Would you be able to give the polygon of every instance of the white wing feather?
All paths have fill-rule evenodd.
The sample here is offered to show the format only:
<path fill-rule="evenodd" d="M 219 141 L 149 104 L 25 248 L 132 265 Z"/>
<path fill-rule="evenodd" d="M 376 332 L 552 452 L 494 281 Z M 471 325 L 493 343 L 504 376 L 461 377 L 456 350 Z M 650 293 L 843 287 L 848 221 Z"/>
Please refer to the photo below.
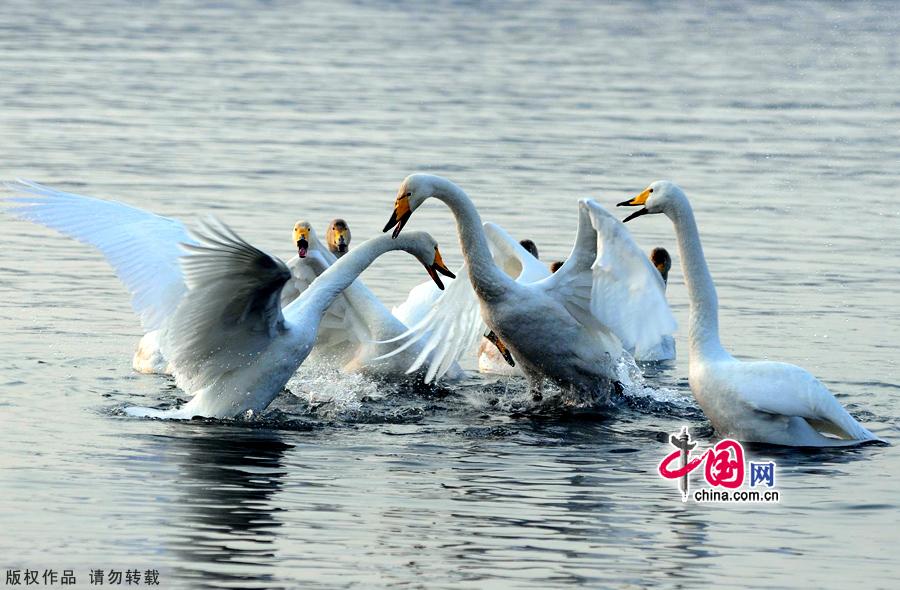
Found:
<path fill-rule="evenodd" d="M 483 225 L 495 263 L 511 277 L 524 284 L 531 283 L 545 278 L 551 274 L 548 268 L 530 253 L 504 229 L 498 225 L 490 222 L 485 222 Z"/>
<path fill-rule="evenodd" d="M 205 224 L 194 235 L 197 243 L 185 246 L 189 253 L 180 260 L 188 289 L 175 313 L 167 323 L 162 335 L 162 348 L 173 367 L 177 382 L 186 392 L 194 392 L 224 378 L 234 367 L 248 365 L 286 328 L 280 305 L 281 290 L 292 275 L 283 262 L 250 245 L 224 225 Z"/>
<path fill-rule="evenodd" d="M 406 339 L 403 345 L 383 357 L 392 356 L 421 341 L 422 349 L 414 362 L 406 372 L 410 373 L 417 371 L 426 361 L 430 364 L 425 375 L 425 383 L 430 382 L 443 376 L 450 367 L 467 351 L 473 348 L 484 331 L 485 326 L 481 316 L 479 303 L 469 280 L 467 265 L 463 265 L 456 273 L 456 279 L 447 285 L 443 295 L 436 300 L 430 312 L 417 324 L 413 326 L 404 334 L 392 340 Z"/>
<path fill-rule="evenodd" d="M 593 291 L 591 296 L 592 312 L 601 322 L 612 330 L 629 350 L 652 347 L 676 330 L 677 326 L 665 296 L 665 285 L 658 271 L 633 239 L 623 223 L 609 213 L 594 200 L 585 200 L 592 224 L 597 233 L 597 257 L 593 267 Z"/>
<path fill-rule="evenodd" d="M 60 191 L 27 181 L 5 184 L 8 189 L 28 195 L 6 200 L 20 205 L 7 210 L 13 215 L 54 229 L 72 238 L 95 247 L 102 252 L 120 279 L 132 294 L 132 307 L 139 316 L 145 332 L 160 328 L 166 318 L 174 311 L 186 289 L 177 259 L 182 253 L 179 243 L 194 243 L 181 222 L 154 214 L 119 202 L 102 200 Z"/>
<path fill-rule="evenodd" d="M 583 325 L 602 326 L 611 331 L 622 341 L 623 347 L 629 350 L 651 348 L 676 330 L 676 324 L 665 297 L 665 286 L 657 270 L 633 240 L 624 225 L 593 200 L 586 199 L 579 202 L 579 226 L 572 252 L 564 265 L 554 275 L 538 284 L 556 295 Z"/>
<path fill-rule="evenodd" d="M 734 363 L 728 376 L 730 380 L 738 385 L 742 399 L 756 410 L 777 415 L 802 417 L 832 433 L 847 439 L 868 440 L 878 438 L 853 418 L 827 388 L 811 374 L 797 366 L 780 362 L 763 361 L 755 362 Z"/>

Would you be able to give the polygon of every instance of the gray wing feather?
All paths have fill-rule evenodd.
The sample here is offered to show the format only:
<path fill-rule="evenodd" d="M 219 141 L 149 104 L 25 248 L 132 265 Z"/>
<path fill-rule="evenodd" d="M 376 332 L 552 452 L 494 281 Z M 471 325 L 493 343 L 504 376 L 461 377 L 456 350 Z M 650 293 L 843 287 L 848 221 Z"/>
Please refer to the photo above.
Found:
<path fill-rule="evenodd" d="M 250 362 L 269 345 L 285 327 L 280 302 L 282 288 L 291 277 L 290 271 L 282 261 L 250 245 L 223 223 L 207 223 L 193 233 L 196 243 L 183 246 L 188 252 L 181 260 L 182 270 L 188 290 L 164 331 L 163 340 L 164 353 L 172 364 L 180 385 L 188 391 L 194 391 L 208 384 L 236 365 Z"/>

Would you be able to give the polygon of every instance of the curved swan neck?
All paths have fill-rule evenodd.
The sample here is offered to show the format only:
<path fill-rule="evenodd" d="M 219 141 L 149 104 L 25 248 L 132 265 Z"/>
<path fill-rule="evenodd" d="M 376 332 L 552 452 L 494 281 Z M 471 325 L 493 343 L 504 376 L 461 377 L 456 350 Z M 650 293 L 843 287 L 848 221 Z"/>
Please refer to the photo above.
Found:
<path fill-rule="evenodd" d="M 440 178 L 436 181 L 433 197 L 444 202 L 455 216 L 460 244 L 464 258 L 468 266 L 470 278 L 476 292 L 482 299 L 489 300 L 500 296 L 516 283 L 495 265 L 483 227 L 481 217 L 468 195 L 459 187 L 448 180 Z"/>
<path fill-rule="evenodd" d="M 311 313 L 318 321 L 341 292 L 352 284 L 365 269 L 384 253 L 394 250 L 407 249 L 407 245 L 402 239 L 392 240 L 389 235 L 385 235 L 368 240 L 340 258 L 314 280 L 312 284 L 293 302 L 283 310 L 287 316 L 299 313 Z"/>
<path fill-rule="evenodd" d="M 728 355 L 720 344 L 718 329 L 718 304 L 716 290 L 705 259 L 697 226 L 691 206 L 685 197 L 679 197 L 665 212 L 675 226 L 682 269 L 690 301 L 689 336 L 690 360 L 711 359 Z"/>

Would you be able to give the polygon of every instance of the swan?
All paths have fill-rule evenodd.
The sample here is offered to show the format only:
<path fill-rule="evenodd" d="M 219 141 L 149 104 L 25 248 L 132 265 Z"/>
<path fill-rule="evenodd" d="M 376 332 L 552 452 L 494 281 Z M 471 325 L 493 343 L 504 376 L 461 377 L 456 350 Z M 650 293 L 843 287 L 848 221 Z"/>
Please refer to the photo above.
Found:
<path fill-rule="evenodd" d="M 385 232 L 394 227 L 393 236 L 398 237 L 414 211 L 429 197 L 443 201 L 453 212 L 466 265 L 430 314 L 410 331 L 409 338 L 398 350 L 424 337 L 428 342 L 425 351 L 434 351 L 435 358 L 455 359 L 471 348 L 484 332 L 484 324 L 503 342 L 524 372 L 532 395 L 539 399 L 545 379 L 558 384 L 567 391 L 603 401 L 618 381 L 616 365 L 627 349 L 637 343 L 649 345 L 674 329 L 674 321 L 665 299 L 661 279 L 644 254 L 636 247 L 622 224 L 591 199 L 579 201 L 579 222 L 575 245 L 565 264 L 557 273 L 536 282 L 522 283 L 513 279 L 494 261 L 480 216 L 465 191 L 445 178 L 426 174 L 412 174 L 402 182 Z M 426 374 L 426 379 L 440 377 L 440 364 L 437 373 Z"/>
<path fill-rule="evenodd" d="M 130 415 L 174 419 L 188 419 L 194 416 L 229 418 L 263 411 L 285 385 L 313 348 L 322 319 L 330 305 L 376 258 L 390 251 L 403 250 L 415 256 L 438 286 L 442 286 L 438 273 L 450 273 L 442 262 L 437 243 L 428 233 L 418 232 L 399 243 L 384 236 L 367 241 L 330 266 L 295 301 L 281 308 L 281 292 L 292 273 L 283 261 L 250 245 L 224 224 L 206 224 L 194 233 L 195 243 L 183 245 L 189 253 L 180 260 L 187 289 L 174 313 L 161 328 L 162 349 L 172 366 L 177 385 L 194 398 L 180 408 L 164 411 L 147 408 L 130 408 L 125 411 Z"/>
<path fill-rule="evenodd" d="M 625 223 L 645 214 L 665 214 L 674 224 L 682 268 L 690 300 L 689 341 L 689 382 L 692 393 L 720 436 L 734 438 L 743 442 L 755 442 L 786 446 L 817 447 L 853 445 L 878 438 L 852 418 L 826 387 L 808 372 L 794 365 L 769 361 L 743 362 L 734 358 L 724 350 L 719 340 L 717 294 L 704 255 L 692 208 L 684 192 L 670 181 L 656 181 L 634 198 L 621 202 L 619 206 L 644 206 L 624 219 Z"/>
<path fill-rule="evenodd" d="M 286 262 L 292 273 L 292 279 L 288 281 L 282 293 L 282 306 L 286 306 L 300 295 L 312 281 L 339 258 L 349 251 L 350 239 L 349 225 L 342 219 L 336 219 L 331 222 L 326 230 L 324 243 L 319 239 L 310 222 L 301 219 L 295 222 L 292 231 L 292 242 L 296 245 L 297 253 Z M 339 305 L 340 297 L 335 301 L 335 306 Z"/>
<path fill-rule="evenodd" d="M 179 262 L 183 252 L 179 245 L 196 243 L 181 221 L 157 215 L 123 203 L 63 192 L 28 181 L 19 181 L 5 186 L 21 195 L 7 200 L 19 206 L 7 209 L 10 214 L 54 229 L 77 240 L 94 246 L 101 251 L 132 295 L 132 306 L 140 318 L 144 332 L 132 360 L 133 369 L 142 373 L 172 374 L 172 369 L 161 349 L 162 343 L 160 328 L 177 307 L 187 289 Z M 391 360 L 375 360 L 378 355 L 388 350 L 372 340 L 388 339 L 406 331 L 407 326 L 396 320 L 359 279 L 335 300 L 320 324 L 318 344 L 311 360 L 326 360 L 348 371 L 363 371 L 377 377 L 392 378 L 401 377 L 420 352 L 421 346 L 411 348 L 404 356 Z M 293 274 L 281 294 L 282 307 L 291 303 L 322 273 L 348 250 L 350 242 L 349 227 L 345 221 L 336 218 L 329 225 L 325 244 L 319 240 L 310 223 L 302 219 L 293 225 L 292 238 L 298 253 L 286 263 Z M 458 377 L 462 371 L 455 365 L 447 369 L 451 377 Z"/>

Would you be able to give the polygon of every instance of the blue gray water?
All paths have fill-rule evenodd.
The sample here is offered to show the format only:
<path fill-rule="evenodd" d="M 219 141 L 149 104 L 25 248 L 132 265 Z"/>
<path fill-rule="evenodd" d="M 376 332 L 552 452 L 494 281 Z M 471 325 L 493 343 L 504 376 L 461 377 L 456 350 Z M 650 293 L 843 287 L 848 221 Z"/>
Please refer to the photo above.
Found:
<path fill-rule="evenodd" d="M 163 587 L 316 588 L 349 587 L 499 588 L 700 586 L 896 587 L 900 521 L 900 427 L 898 359 L 900 267 L 900 10 L 895 3 L 595 3 L 228 2 L 43 2 L 4 0 L 0 13 L 0 178 L 24 177 L 69 190 L 119 200 L 189 221 L 214 213 L 269 252 L 289 257 L 292 223 L 305 217 L 321 228 L 335 215 L 349 219 L 356 240 L 377 234 L 388 217 L 398 183 L 411 171 L 429 171 L 451 177 L 468 191 L 486 218 L 536 242 L 547 261 L 565 256 L 574 233 L 577 199 L 587 195 L 611 206 L 661 177 L 678 181 L 692 198 L 721 302 L 722 341 L 740 358 L 772 358 L 804 365 L 832 388 L 852 413 L 892 445 L 815 453 L 753 448 L 752 455 L 778 460 L 779 505 L 682 505 L 673 485 L 655 475 L 667 434 L 688 423 L 707 445 L 710 427 L 689 398 L 685 332 L 677 334 L 680 359 L 648 380 L 648 396 L 631 399 L 609 417 L 526 417 L 514 412 L 517 383 L 473 377 L 466 385 L 427 397 L 364 381 L 302 371 L 260 424 L 172 423 L 126 418 L 122 406 L 173 403 L 180 394 L 166 378 L 133 375 L 129 359 L 140 333 L 125 292 L 98 253 L 47 230 L 0 216 L 0 568 L 72 569 L 83 586 L 91 569 L 159 569 Z M 399 303 L 408 288 L 427 278 L 416 263 L 397 253 L 377 262 L 363 278 L 386 302 Z M 451 267 L 461 262 L 448 210 L 429 202 L 409 224 L 435 234 Z M 655 216 L 629 225 L 642 246 L 674 246 L 669 221 Z M 686 326 L 687 302 L 677 258 L 668 293 L 677 318 Z"/>

